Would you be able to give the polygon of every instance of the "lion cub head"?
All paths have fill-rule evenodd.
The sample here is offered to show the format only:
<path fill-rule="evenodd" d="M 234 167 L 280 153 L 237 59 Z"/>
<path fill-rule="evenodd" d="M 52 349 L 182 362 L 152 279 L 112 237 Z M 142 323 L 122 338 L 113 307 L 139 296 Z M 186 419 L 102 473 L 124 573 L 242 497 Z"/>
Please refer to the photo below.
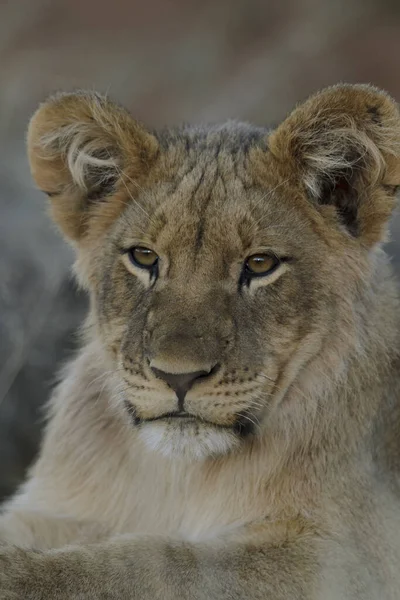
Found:
<path fill-rule="evenodd" d="M 27 141 L 32 172 L 37 185 L 49 195 L 54 219 L 77 250 L 77 275 L 91 295 L 92 333 L 99 341 L 108 360 L 98 368 L 113 371 L 113 393 L 129 424 L 153 448 L 165 454 L 200 458 L 229 452 L 257 436 L 270 436 L 280 428 L 293 437 L 318 410 L 318 399 L 345 373 L 351 356 L 362 351 L 362 338 L 355 308 L 370 281 L 379 244 L 383 240 L 399 182 L 399 113 L 389 96 L 371 87 L 342 85 L 324 90 L 300 106 L 273 132 L 233 122 L 219 126 L 186 128 L 152 133 L 133 120 L 127 112 L 100 95 L 86 92 L 53 96 L 39 108 L 31 122 Z"/>

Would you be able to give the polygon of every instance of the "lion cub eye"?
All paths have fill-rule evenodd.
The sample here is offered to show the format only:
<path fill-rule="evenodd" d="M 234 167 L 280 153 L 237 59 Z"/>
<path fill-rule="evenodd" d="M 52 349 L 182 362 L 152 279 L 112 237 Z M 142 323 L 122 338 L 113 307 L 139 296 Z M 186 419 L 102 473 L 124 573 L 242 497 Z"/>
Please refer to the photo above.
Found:
<path fill-rule="evenodd" d="M 245 264 L 245 268 L 247 275 L 255 277 L 260 277 L 271 273 L 279 266 L 280 262 L 278 258 L 272 255 L 268 254 L 256 254 L 251 256 L 246 260 Z"/>
<path fill-rule="evenodd" d="M 133 264 L 139 268 L 151 270 L 155 268 L 158 262 L 158 255 L 153 251 L 147 248 L 143 247 L 134 247 L 129 250 L 128 253 L 130 259 Z"/>

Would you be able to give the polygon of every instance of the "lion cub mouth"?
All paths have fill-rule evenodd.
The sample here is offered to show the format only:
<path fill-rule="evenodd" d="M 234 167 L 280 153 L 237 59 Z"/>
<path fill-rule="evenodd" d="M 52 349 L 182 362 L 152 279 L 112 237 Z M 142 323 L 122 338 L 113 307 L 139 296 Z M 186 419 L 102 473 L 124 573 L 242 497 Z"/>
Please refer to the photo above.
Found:
<path fill-rule="evenodd" d="M 131 404 L 127 401 L 125 401 L 125 407 L 132 419 L 134 425 L 139 426 L 158 422 L 168 424 L 180 423 L 181 425 L 188 424 L 197 424 L 211 427 L 223 430 L 230 430 L 245 438 L 248 434 L 253 432 L 252 422 L 247 419 L 245 415 L 240 415 L 232 424 L 224 424 L 209 420 L 186 411 L 171 411 L 152 417 L 145 418 L 139 417 Z"/>
<path fill-rule="evenodd" d="M 156 417 L 148 419 L 149 421 L 153 421 L 163 419 L 177 419 L 175 418 L 183 419 L 181 418 L 186 419 L 197 420 L 196 416 L 185 411 L 180 411 L 176 412 L 172 412 L 166 413 Z"/>
<path fill-rule="evenodd" d="M 164 413 L 155 417 L 145 418 L 147 419 L 137 418 L 136 421 L 137 425 L 159 421 L 173 422 L 176 420 L 182 420 L 182 422 L 195 422 L 202 423 L 206 425 L 211 425 L 215 427 L 227 428 L 228 426 L 209 421 L 203 418 L 201 418 L 191 413 L 184 411 L 174 411 L 170 412 Z"/>
<path fill-rule="evenodd" d="M 145 421 L 146 422 L 151 422 L 161 420 L 168 420 L 181 419 L 190 420 L 195 421 L 193 420 L 198 420 L 198 417 L 185 411 L 178 411 L 172 412 L 164 413 L 158 416 L 149 418 L 144 420 L 142 418 L 141 422 Z"/>

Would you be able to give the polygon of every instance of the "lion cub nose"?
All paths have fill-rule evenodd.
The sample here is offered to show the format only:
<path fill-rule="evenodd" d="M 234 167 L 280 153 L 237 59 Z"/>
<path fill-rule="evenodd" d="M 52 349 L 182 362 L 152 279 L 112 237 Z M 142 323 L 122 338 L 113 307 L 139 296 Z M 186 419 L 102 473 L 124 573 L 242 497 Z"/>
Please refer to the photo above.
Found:
<path fill-rule="evenodd" d="M 215 372 L 215 367 L 208 370 L 202 370 L 178 374 L 166 372 L 151 365 L 151 369 L 157 378 L 163 380 L 170 387 L 174 390 L 180 402 L 182 402 L 186 394 L 196 381 L 203 380 Z"/>

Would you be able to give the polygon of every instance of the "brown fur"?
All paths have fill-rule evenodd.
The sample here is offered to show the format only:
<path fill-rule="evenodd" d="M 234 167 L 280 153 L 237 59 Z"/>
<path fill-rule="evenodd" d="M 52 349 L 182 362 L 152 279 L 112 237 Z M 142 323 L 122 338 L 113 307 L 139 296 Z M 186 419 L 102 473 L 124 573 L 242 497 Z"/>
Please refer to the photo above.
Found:
<path fill-rule="evenodd" d="M 6 506 L 0 521 L 0 598 L 81 598 L 319 600 L 396 600 L 400 583 L 400 454 L 399 301 L 387 257 L 381 249 L 400 180 L 400 121 L 397 105 L 384 93 L 367 86 L 340 86 L 324 90 L 301 105 L 273 132 L 236 123 L 206 128 L 187 128 L 159 133 L 148 132 L 120 108 L 98 95 L 81 93 L 50 98 L 33 117 L 28 134 L 29 155 L 36 184 L 50 195 L 53 217 L 77 250 L 76 274 L 92 299 L 81 352 L 68 367 L 51 401 L 49 421 L 41 453 L 25 485 Z M 178 408 L 177 394 L 152 372 L 150 364 L 170 374 L 216 369 L 187 392 L 183 408 L 193 416 L 187 420 L 167 416 Z M 282 261 L 272 274 L 249 281 L 242 268 L 247 256 L 270 252 Z M 148 246 L 160 256 L 157 278 L 133 265 L 125 251 L 134 246 Z"/>

